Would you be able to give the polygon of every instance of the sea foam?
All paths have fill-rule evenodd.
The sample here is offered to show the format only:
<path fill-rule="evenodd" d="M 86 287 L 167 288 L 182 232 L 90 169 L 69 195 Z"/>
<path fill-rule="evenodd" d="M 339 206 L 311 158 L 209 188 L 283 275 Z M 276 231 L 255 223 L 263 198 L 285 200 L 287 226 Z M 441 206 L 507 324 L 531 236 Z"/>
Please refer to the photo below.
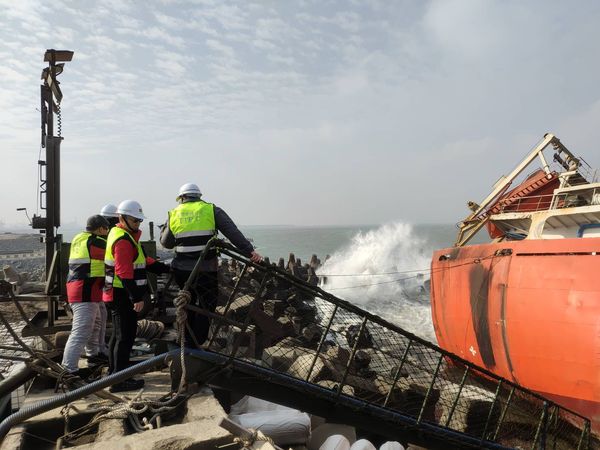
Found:
<path fill-rule="evenodd" d="M 316 272 L 321 278 L 321 287 L 336 296 L 351 302 L 362 308 L 381 316 L 387 320 L 429 341 L 436 342 L 431 317 L 429 298 L 429 269 L 431 250 L 427 248 L 427 242 L 416 235 L 412 225 L 404 223 L 389 223 L 370 231 L 357 233 L 351 240 L 349 244 L 333 254 Z"/>

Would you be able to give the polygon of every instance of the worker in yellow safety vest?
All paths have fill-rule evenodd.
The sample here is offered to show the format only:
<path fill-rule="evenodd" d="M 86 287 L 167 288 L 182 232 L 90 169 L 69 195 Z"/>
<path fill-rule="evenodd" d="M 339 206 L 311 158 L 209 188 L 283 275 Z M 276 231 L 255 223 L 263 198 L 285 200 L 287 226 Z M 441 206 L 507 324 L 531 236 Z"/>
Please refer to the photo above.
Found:
<path fill-rule="evenodd" d="M 263 258 L 254 249 L 252 245 L 244 236 L 229 216 L 219 207 L 201 199 L 202 194 L 197 184 L 187 183 L 182 185 L 176 198 L 179 205 L 168 213 L 167 221 L 162 227 L 160 242 L 166 248 L 175 250 L 175 256 L 171 264 L 175 279 L 180 288 L 184 286 L 201 254 L 209 240 L 220 232 L 244 254 L 254 262 L 258 262 Z M 204 260 L 200 262 L 200 271 L 192 288 L 192 305 L 201 306 L 212 312 L 215 310 L 218 296 L 218 280 L 217 276 L 218 262 L 216 253 L 210 250 Z M 209 332 L 210 320 L 206 315 L 188 310 L 187 317 L 189 327 L 186 327 L 185 345 L 189 347 L 201 346 L 206 340 Z M 192 330 L 190 334 L 188 328 Z"/>
<path fill-rule="evenodd" d="M 139 228 L 145 217 L 140 204 L 133 200 L 125 200 L 118 205 L 117 212 L 119 216 L 119 223 L 110 230 L 107 239 L 105 261 L 105 282 L 103 299 L 111 312 L 113 331 L 109 344 L 109 372 L 113 373 L 126 369 L 129 365 L 129 357 L 136 336 L 137 324 L 137 313 L 141 311 L 144 305 L 144 297 L 148 292 L 148 287 L 146 275 L 147 270 L 156 273 L 166 273 L 170 271 L 169 266 L 146 256 L 140 242 L 141 232 Z M 143 379 L 129 379 L 114 385 L 110 388 L 111 392 L 118 392 L 140 389 L 145 384 Z"/>
<path fill-rule="evenodd" d="M 73 317 L 70 334 L 64 349 L 62 364 L 69 373 L 76 373 L 79 369 L 78 363 L 83 349 L 88 360 L 88 365 L 108 362 L 105 352 L 106 346 L 104 340 L 106 324 L 106 315 L 102 316 L 100 312 L 104 282 L 104 261 L 106 245 L 106 239 L 109 229 L 109 223 L 100 215 L 95 215 L 88 218 L 85 231 L 78 234 L 73 238 L 70 247 L 68 273 L 66 286 L 68 302 L 73 313 Z"/>

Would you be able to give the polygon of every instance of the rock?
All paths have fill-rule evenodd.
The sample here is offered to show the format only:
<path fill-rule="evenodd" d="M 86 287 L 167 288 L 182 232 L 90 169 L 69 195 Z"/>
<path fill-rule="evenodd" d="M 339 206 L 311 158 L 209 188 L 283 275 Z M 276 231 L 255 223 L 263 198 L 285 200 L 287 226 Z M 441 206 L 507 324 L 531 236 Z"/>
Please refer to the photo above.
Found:
<path fill-rule="evenodd" d="M 316 274 L 314 269 L 312 266 L 308 268 L 307 273 L 307 277 L 306 281 L 311 285 L 313 286 L 317 286 L 319 282 L 319 278 Z"/>
<path fill-rule="evenodd" d="M 126 435 L 127 433 L 126 427 L 124 421 L 121 419 L 109 419 L 100 421 L 98 426 L 98 430 L 95 441 L 105 441 L 118 439 Z"/>
<path fill-rule="evenodd" d="M 254 335 L 252 332 L 236 331 L 233 334 L 233 343 L 235 343 L 239 346 L 247 347 L 250 346 L 253 341 Z"/>
<path fill-rule="evenodd" d="M 363 350 L 358 350 L 355 354 L 353 362 L 356 369 L 359 369 L 357 370 L 368 368 L 371 361 L 371 357 L 369 353 L 367 351 Z"/>
<path fill-rule="evenodd" d="M 230 305 L 227 314 L 227 316 L 231 317 L 237 320 L 243 321 L 248 313 L 252 302 L 254 300 L 254 296 L 250 295 L 242 295 L 234 300 Z M 223 314 L 225 310 L 225 306 L 219 306 L 215 309 L 218 314 Z"/>
<path fill-rule="evenodd" d="M 338 346 L 330 346 L 324 353 L 324 359 L 332 366 L 338 371 L 343 373 L 345 370 L 350 356 L 350 352 L 348 349 Z"/>
<path fill-rule="evenodd" d="M 358 337 L 361 326 L 357 324 L 349 325 L 346 330 L 346 337 L 348 344 L 351 348 L 354 347 L 356 341 Z M 372 339 L 370 333 L 366 327 L 365 327 L 358 341 L 357 348 L 362 349 L 366 348 L 373 347 Z"/>
<path fill-rule="evenodd" d="M 322 380 L 317 383 L 318 384 L 326 388 L 336 392 L 339 388 L 339 382 L 338 382 L 331 380 Z M 355 392 L 353 387 L 348 385 L 349 384 L 345 384 L 342 389 L 342 393 L 350 396 L 354 396 Z"/>
<path fill-rule="evenodd" d="M 342 378 L 339 376 L 334 376 L 335 374 L 331 367 L 327 367 L 322 357 L 318 357 L 315 361 L 315 356 L 312 354 L 307 354 L 301 356 L 296 359 L 288 371 L 289 374 L 300 379 L 315 382 L 324 379 L 331 379 Z M 310 369 L 314 360 L 315 362 L 310 377 L 308 377 Z"/>
<path fill-rule="evenodd" d="M 4 279 L 12 284 L 19 286 L 23 283 L 23 280 L 17 271 L 14 267 L 9 265 L 8 265 L 3 266 Z"/>
<path fill-rule="evenodd" d="M 188 400 L 188 412 L 184 423 L 147 431 L 126 436 L 117 436 L 108 440 L 99 441 L 76 447 L 81 450 L 104 450 L 108 448 L 122 450 L 161 450 L 165 449 L 172 450 L 212 450 L 218 446 L 232 442 L 233 438 L 229 433 L 219 426 L 220 420 L 226 416 L 225 412 L 210 391 L 204 391 Z"/>
<path fill-rule="evenodd" d="M 189 398 L 187 402 L 187 411 L 182 423 L 187 423 L 208 420 L 220 421 L 220 419 L 227 416 L 227 415 L 221 405 L 214 396 L 212 390 L 208 388 L 204 388 L 198 393 Z"/>
<path fill-rule="evenodd" d="M 281 371 L 288 371 L 290 367 L 298 357 L 305 355 L 311 355 L 314 357 L 315 353 L 313 350 L 301 347 L 300 342 L 296 339 L 291 337 L 287 337 L 276 344 L 264 349 L 263 352 L 262 359 L 266 362 L 268 366 Z"/>
<path fill-rule="evenodd" d="M 352 386 L 360 397 L 359 391 L 365 391 L 369 393 L 373 393 L 385 397 L 391 389 L 391 383 L 385 378 L 377 375 L 370 379 L 351 374 L 347 374 L 346 383 Z"/>
<path fill-rule="evenodd" d="M 292 320 L 291 320 L 287 317 L 284 316 L 277 319 L 277 321 L 281 327 L 281 332 L 283 336 L 293 336 L 297 335 L 297 332 L 294 326 L 294 324 Z"/>
<path fill-rule="evenodd" d="M 263 350 L 262 357 L 263 361 L 270 367 L 276 370 L 282 371 L 287 371 L 296 359 L 296 356 L 293 348 L 280 345 L 274 345 Z"/>
<path fill-rule="evenodd" d="M 281 300 L 265 300 L 263 303 L 264 312 L 276 319 L 284 315 L 285 310 L 288 305 L 285 301 Z"/>
<path fill-rule="evenodd" d="M 310 344 L 318 344 L 321 338 L 322 332 L 321 327 L 313 323 L 308 325 L 302 329 L 300 334 L 304 341 Z"/>

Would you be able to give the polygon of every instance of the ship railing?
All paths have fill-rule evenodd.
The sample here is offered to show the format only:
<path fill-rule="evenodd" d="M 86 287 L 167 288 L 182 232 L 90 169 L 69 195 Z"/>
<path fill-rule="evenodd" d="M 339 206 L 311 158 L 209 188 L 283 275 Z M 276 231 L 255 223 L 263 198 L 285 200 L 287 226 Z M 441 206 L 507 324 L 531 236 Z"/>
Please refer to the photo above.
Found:
<path fill-rule="evenodd" d="M 490 211 L 491 214 L 495 214 L 513 212 L 533 212 L 551 209 L 553 202 L 553 194 L 546 194 L 544 195 L 536 195 L 513 198 L 509 197 L 498 201 Z"/>
<path fill-rule="evenodd" d="M 576 191 L 560 193 L 555 195 L 553 200 L 552 209 L 560 209 L 574 207 L 589 206 L 600 205 L 600 188 L 596 188 L 588 189 L 583 189 Z"/>
<path fill-rule="evenodd" d="M 583 158 L 579 157 L 580 164 L 577 170 L 580 174 L 586 180 L 590 183 L 595 183 L 600 181 L 600 176 L 599 172 L 597 168 L 592 168 Z"/>
<path fill-rule="evenodd" d="M 515 199 L 511 198 L 502 199 L 490 210 L 490 214 L 498 214 L 515 212 L 532 212 L 561 209 L 573 207 L 600 205 L 600 188 L 592 188 L 574 192 L 526 196 Z"/>
<path fill-rule="evenodd" d="M 272 373 L 274 377 L 287 377 L 303 383 L 308 388 L 326 390 L 339 404 L 377 413 L 385 412 L 381 419 L 390 421 L 388 429 L 400 433 L 424 433 L 431 438 L 447 442 L 446 448 L 543 448 L 588 449 L 595 445 L 590 429 L 590 420 L 442 349 L 382 318 L 337 297 L 317 286 L 316 280 L 292 267 L 289 271 L 271 264 L 252 263 L 229 244 L 216 240 L 216 246 L 222 257 L 230 259 L 221 272 L 219 303 L 216 309 L 188 306 L 189 310 L 212 318 L 208 349 L 231 361 Z M 493 357 L 483 347 L 469 350 L 480 353 L 485 361 Z M 326 416 L 327 411 L 307 411 Z"/>

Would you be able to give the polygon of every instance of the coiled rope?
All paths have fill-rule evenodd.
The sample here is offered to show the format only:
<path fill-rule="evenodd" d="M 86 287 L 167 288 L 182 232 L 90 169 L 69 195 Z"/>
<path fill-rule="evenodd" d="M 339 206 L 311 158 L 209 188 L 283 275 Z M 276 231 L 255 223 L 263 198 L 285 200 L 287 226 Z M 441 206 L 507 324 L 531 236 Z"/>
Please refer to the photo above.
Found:
<path fill-rule="evenodd" d="M 246 429 L 251 433 L 251 436 L 245 437 L 235 437 L 233 442 L 239 444 L 245 449 L 251 449 L 253 445 L 256 441 L 264 441 L 269 443 L 275 447 L 275 442 L 269 437 L 263 434 L 261 431 L 250 428 Z"/>

